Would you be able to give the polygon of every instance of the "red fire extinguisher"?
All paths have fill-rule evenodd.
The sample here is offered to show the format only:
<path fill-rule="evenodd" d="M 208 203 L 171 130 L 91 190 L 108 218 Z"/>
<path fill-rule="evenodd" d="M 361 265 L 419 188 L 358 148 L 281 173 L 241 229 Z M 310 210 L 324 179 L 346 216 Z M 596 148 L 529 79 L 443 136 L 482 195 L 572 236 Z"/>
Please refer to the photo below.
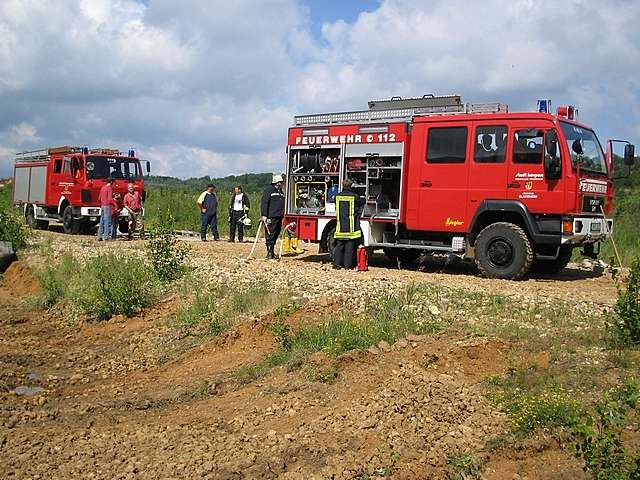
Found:
<path fill-rule="evenodd" d="M 357 271 L 368 271 L 368 253 L 367 249 L 363 246 L 359 246 L 357 250 Z"/>

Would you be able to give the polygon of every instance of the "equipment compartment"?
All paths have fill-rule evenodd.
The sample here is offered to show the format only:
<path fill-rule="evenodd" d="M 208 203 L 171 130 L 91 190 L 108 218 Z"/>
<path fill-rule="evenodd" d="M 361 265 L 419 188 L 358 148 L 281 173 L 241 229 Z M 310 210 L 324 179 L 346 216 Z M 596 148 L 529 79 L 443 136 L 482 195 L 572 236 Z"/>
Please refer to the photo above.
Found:
<path fill-rule="evenodd" d="M 386 144 L 374 144 L 348 145 L 345 154 L 345 176 L 353 181 L 353 190 L 366 200 L 363 217 L 368 218 L 379 218 L 398 219 L 400 215 L 400 205 L 402 177 L 402 143 L 390 143 Z"/>
<path fill-rule="evenodd" d="M 335 213 L 335 197 L 339 190 L 339 185 L 341 154 L 341 149 L 338 145 L 324 148 L 308 148 L 292 149 L 289 158 L 290 166 L 289 205 L 291 213 L 305 215 L 331 215 Z"/>
<path fill-rule="evenodd" d="M 310 219 L 300 219 L 298 227 L 298 237 L 303 240 L 313 241 L 317 240 L 316 236 L 317 224 L 317 219 L 312 218 Z"/>

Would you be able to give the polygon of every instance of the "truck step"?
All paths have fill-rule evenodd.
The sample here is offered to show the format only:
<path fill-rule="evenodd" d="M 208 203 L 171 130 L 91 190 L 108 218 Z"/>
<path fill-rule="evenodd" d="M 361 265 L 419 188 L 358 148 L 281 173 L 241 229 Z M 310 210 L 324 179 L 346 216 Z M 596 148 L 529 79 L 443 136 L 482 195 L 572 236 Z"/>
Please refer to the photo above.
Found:
<path fill-rule="evenodd" d="M 398 243 L 380 242 L 370 244 L 370 246 L 377 248 L 390 248 L 413 249 L 431 251 L 453 252 L 460 251 L 460 250 L 452 248 L 452 247 L 439 244 L 440 245 L 435 245 L 424 243 L 416 244 L 418 243 Z"/>

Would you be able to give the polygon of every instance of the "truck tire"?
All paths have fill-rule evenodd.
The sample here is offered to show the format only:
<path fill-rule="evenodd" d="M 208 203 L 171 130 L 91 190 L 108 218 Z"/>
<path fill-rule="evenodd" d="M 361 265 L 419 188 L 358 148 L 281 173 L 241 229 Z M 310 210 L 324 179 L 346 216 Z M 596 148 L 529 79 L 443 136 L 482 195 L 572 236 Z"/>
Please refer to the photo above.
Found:
<path fill-rule="evenodd" d="M 118 229 L 121 233 L 126 234 L 128 233 L 129 229 L 129 224 L 128 219 L 124 218 L 126 219 L 119 219 L 118 222 Z"/>
<path fill-rule="evenodd" d="M 79 233 L 80 227 L 80 221 L 73 219 L 73 209 L 69 204 L 63 211 L 63 229 L 64 233 L 68 234 L 72 234 L 74 235 Z"/>
<path fill-rule="evenodd" d="M 27 207 L 26 221 L 30 228 L 35 229 L 46 230 L 48 227 L 48 221 L 38 220 L 35 217 L 35 213 L 32 205 Z"/>
<path fill-rule="evenodd" d="M 328 232 L 327 237 L 326 243 L 327 245 L 327 250 L 330 255 L 331 259 L 333 259 L 333 252 L 336 245 L 336 241 L 334 237 L 335 231 L 335 226 L 332 226 Z"/>
<path fill-rule="evenodd" d="M 573 250 L 572 246 L 562 245 L 557 259 L 553 260 L 534 259 L 531 269 L 532 272 L 544 274 L 556 274 L 563 270 L 568 264 L 572 258 Z"/>
<path fill-rule="evenodd" d="M 11 242 L 3 241 L 0 244 L 0 273 L 4 273 L 11 264 L 13 262 L 18 259 L 13 250 Z"/>
<path fill-rule="evenodd" d="M 79 233 L 85 235 L 94 235 L 96 232 L 96 228 L 97 224 L 93 222 L 89 221 L 81 221 L 80 224 Z"/>
<path fill-rule="evenodd" d="M 514 224 L 506 222 L 498 222 L 487 226 L 478 235 L 475 247 L 476 255 L 476 263 L 481 272 L 488 278 L 494 278 L 515 280 L 523 277 L 529 271 L 533 261 L 534 253 L 530 241 L 522 228 Z"/>

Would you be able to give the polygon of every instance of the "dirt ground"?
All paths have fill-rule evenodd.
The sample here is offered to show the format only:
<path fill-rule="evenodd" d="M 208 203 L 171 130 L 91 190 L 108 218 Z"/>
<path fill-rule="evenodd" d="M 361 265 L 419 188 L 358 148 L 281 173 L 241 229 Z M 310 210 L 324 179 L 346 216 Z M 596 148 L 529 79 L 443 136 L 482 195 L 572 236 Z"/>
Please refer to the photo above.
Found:
<path fill-rule="evenodd" d="M 353 479 L 380 478 L 413 479 L 446 478 L 446 460 L 450 454 L 470 452 L 484 459 L 483 479 L 586 479 L 579 464 L 556 439 L 537 438 L 524 446 L 486 448 L 509 431 L 509 420 L 485 399 L 481 386 L 487 376 L 506 372 L 513 344 L 498 337 L 444 333 L 408 337 L 388 346 L 343 355 L 337 359 L 340 373 L 334 382 L 315 382 L 279 367 L 257 381 L 246 383 L 235 381 L 232 372 L 258 361 L 277 347 L 273 337 L 265 330 L 266 315 L 247 319 L 229 332 L 167 357 L 166 352 L 177 334 L 166 325 L 180 303 L 180 296 L 172 296 L 135 318 L 114 318 L 107 322 L 72 325 L 58 314 L 35 309 L 28 299 L 40 289 L 29 270 L 43 260 L 36 249 L 7 271 L 0 286 L 0 478 L 210 478 Z M 302 315 L 311 321 L 340 304 L 359 309 L 357 292 L 386 292 L 417 281 L 481 292 L 496 292 L 524 302 L 561 299 L 580 307 L 585 304 L 611 306 L 617 291 L 610 276 L 574 265 L 555 278 L 534 278 L 516 282 L 483 279 L 469 266 L 430 262 L 420 270 L 399 270 L 381 255 L 372 257 L 370 272 L 334 272 L 313 245 L 307 254 L 274 262 L 245 259 L 252 245 L 191 241 L 195 268 L 202 278 L 226 282 L 264 281 L 275 288 L 297 288 L 309 293 Z M 83 256 L 110 249 L 135 250 L 141 242 L 117 242 L 101 246 L 91 238 L 45 233 L 54 253 L 70 249 Z M 319 353 L 311 360 L 321 365 L 330 360 Z"/>

